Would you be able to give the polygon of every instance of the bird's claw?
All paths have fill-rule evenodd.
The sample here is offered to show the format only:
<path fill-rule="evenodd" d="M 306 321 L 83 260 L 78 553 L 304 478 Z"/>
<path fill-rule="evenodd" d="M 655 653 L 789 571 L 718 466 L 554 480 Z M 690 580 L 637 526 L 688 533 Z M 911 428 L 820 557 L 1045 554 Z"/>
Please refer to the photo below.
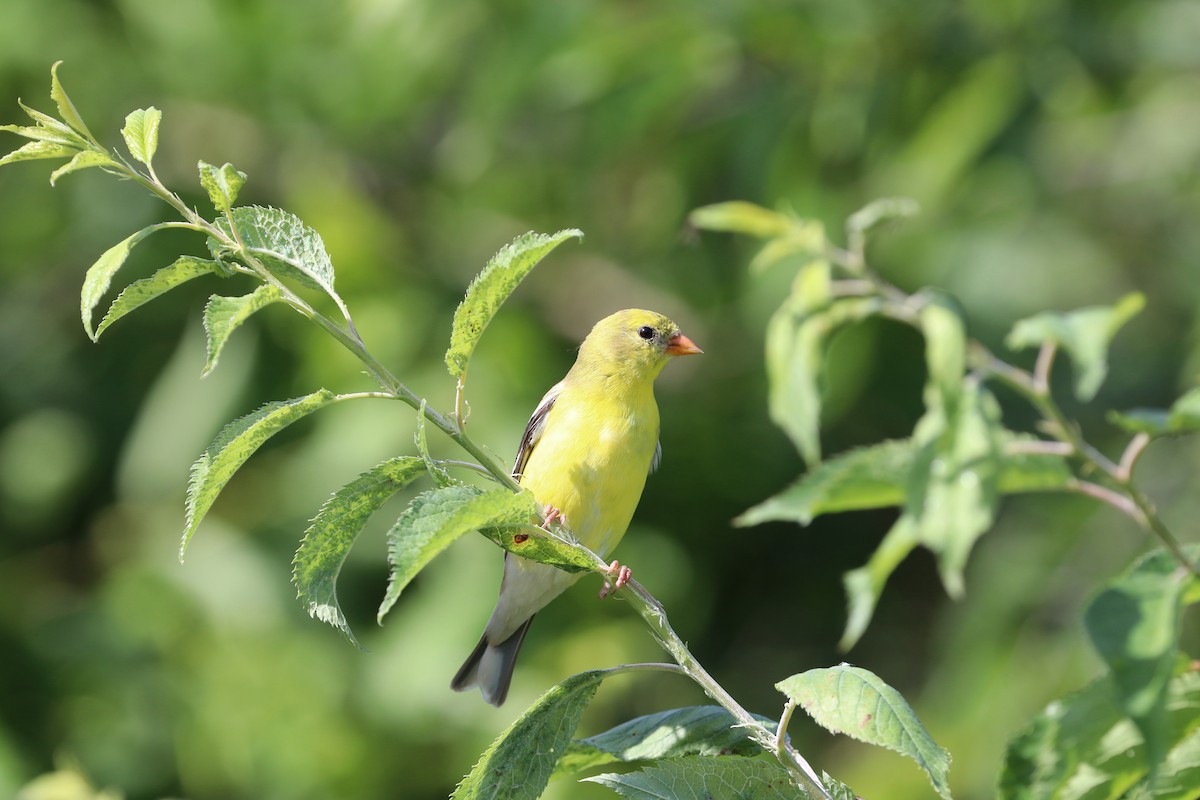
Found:
<path fill-rule="evenodd" d="M 549 531 L 551 525 L 556 522 L 566 525 L 566 519 L 564 514 L 558 509 L 551 504 L 546 504 L 543 510 L 543 522 L 541 526 L 545 530 Z"/>
<path fill-rule="evenodd" d="M 615 559 L 609 566 L 606 572 L 606 578 L 598 597 L 603 600 L 612 593 L 620 589 L 627 584 L 631 577 L 632 572 L 630 568 L 622 565 Z"/>

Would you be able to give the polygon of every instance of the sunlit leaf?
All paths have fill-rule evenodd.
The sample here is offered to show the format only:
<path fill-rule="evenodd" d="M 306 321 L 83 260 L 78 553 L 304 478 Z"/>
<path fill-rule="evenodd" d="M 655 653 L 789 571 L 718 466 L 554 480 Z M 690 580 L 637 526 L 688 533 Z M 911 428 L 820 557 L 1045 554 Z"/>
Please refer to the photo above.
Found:
<path fill-rule="evenodd" d="M 337 578 L 355 540 L 371 516 L 392 497 L 425 472 L 426 466 L 421 458 L 400 456 L 388 460 L 365 472 L 338 490 L 326 501 L 308 528 L 293 560 L 293 580 L 299 598 L 313 617 L 336 627 L 357 647 L 361 647 L 354 636 L 338 602 L 336 590 Z"/>
<path fill-rule="evenodd" d="M 1093 399 L 1107 375 L 1107 355 L 1110 342 L 1121 327 L 1144 307 L 1145 297 L 1137 292 L 1125 295 L 1114 306 L 1092 307 L 1070 312 L 1044 312 L 1017 322 L 1005 341 L 1010 350 L 1040 346 L 1046 342 L 1054 342 L 1063 348 L 1074 360 L 1075 394 L 1082 401 Z"/>
<path fill-rule="evenodd" d="M 569 572 L 580 572 L 594 570 L 600 565 L 595 558 L 560 536 L 559 532 L 549 532 L 531 523 L 514 525 L 487 525 L 479 529 L 482 534 L 506 550 L 529 560 L 547 564 Z"/>
<path fill-rule="evenodd" d="M 663 762 L 635 772 L 602 774 L 584 780 L 608 787 L 626 800 L 715 800 L 720 797 L 741 800 L 794 800 L 812 797 L 793 781 L 787 771 L 776 762 L 738 758 L 714 758 L 702 756 L 688 756 Z"/>
<path fill-rule="evenodd" d="M 573 742 L 555 770 L 555 774 L 573 774 L 612 763 L 648 761 L 692 755 L 715 756 L 761 754 L 763 749 L 750 738 L 748 731 L 726 710 L 718 706 L 694 706 L 673 709 L 635 718 L 597 735 Z M 774 729 L 775 722 L 765 717 L 755 717 L 769 729 Z"/>
<path fill-rule="evenodd" d="M 341 306 L 341 300 L 334 290 L 334 268 L 323 241 L 318 233 L 293 214 L 274 208 L 254 206 L 232 208 L 231 214 L 241 240 L 252 255 L 259 259 L 267 269 L 278 277 L 293 279 L 304 285 L 325 292 Z M 210 236 L 208 243 L 209 249 L 218 260 L 229 259 L 230 251 Z M 214 223 L 227 234 L 232 236 L 227 219 L 222 214 Z"/>
<path fill-rule="evenodd" d="M 94 310 L 101 298 L 110 286 L 112 278 L 124 263 L 133 247 L 149 235 L 164 228 L 172 227 L 172 223 L 159 223 L 142 229 L 110 248 L 90 267 L 85 276 L 81 292 L 80 306 L 82 323 L 87 334 L 94 342 L 99 335 L 93 329 L 92 318 Z"/>
<path fill-rule="evenodd" d="M 273 435 L 294 422 L 335 401 L 337 396 L 324 388 L 311 394 L 289 400 L 268 403 L 257 410 L 230 423 L 224 428 L 192 466 L 187 492 L 186 509 L 186 522 L 180 549 L 181 560 L 196 529 L 226 484 L 253 453 Z"/>
<path fill-rule="evenodd" d="M 159 131 L 162 115 L 161 111 L 152 106 L 145 109 L 138 109 L 127 115 L 124 126 L 121 132 L 130 154 L 138 161 L 149 166 L 157 150 Z"/>
<path fill-rule="evenodd" d="M 891 749 L 914 760 L 926 772 L 938 794 L 947 799 L 951 798 L 948 780 L 950 755 L 934 741 L 900 693 L 869 671 L 858 667 L 843 664 L 836 667 L 812 670 L 792 676 L 777 684 L 776 688 L 796 703 L 825 728 L 861 741 Z"/>
<path fill-rule="evenodd" d="M 54 141 L 36 140 L 29 142 L 4 156 L 0 161 L 0 166 L 11 163 L 30 160 L 68 158 L 73 156 L 80 152 L 78 149 L 64 145 Z"/>
<path fill-rule="evenodd" d="M 1167 686 L 1166 713 L 1166 752 L 1154 777 L 1149 774 L 1145 744 L 1135 724 L 1118 704 L 1116 690 L 1109 678 L 1098 680 L 1080 690 L 1054 701 L 1009 742 L 998 784 L 998 800 L 1114 800 L 1121 797 L 1142 800 L 1193 800 L 1200 786 L 1200 674 L 1181 658 Z"/>
<path fill-rule="evenodd" d="M 487 749 L 453 794 L 453 800 L 535 800 L 540 797 L 548 782 L 558 760 L 566 751 L 581 717 L 607 672 L 591 671 L 573 675 L 550 689 Z"/>
<path fill-rule="evenodd" d="M 210 274 L 224 274 L 216 262 L 189 256 L 181 256 L 172 264 L 159 270 L 149 277 L 136 281 L 125 288 L 112 303 L 95 332 L 96 339 L 113 323 L 171 289 L 197 277 Z"/>
<path fill-rule="evenodd" d="M 56 185 L 57 180 L 63 176 L 83 169 L 95 167 L 103 168 L 116 167 L 115 163 L 105 154 L 95 150 L 84 150 L 76 153 L 70 161 L 52 172 L 50 178 L 51 185 Z"/>
<path fill-rule="evenodd" d="M 1167 686 L 1176 663 L 1185 597 L 1196 589 L 1197 579 L 1167 551 L 1161 549 L 1141 559 L 1094 597 L 1085 614 L 1086 628 L 1096 650 L 1109 666 L 1122 708 L 1138 727 L 1147 746 L 1146 751 L 1150 764 L 1156 764 L 1165 752 Z M 1188 549 L 1193 562 L 1200 554 L 1200 545 Z"/>
<path fill-rule="evenodd" d="M 201 185 L 206 191 L 216 210 L 223 213 L 229 211 L 234 205 L 241 189 L 247 181 L 247 175 L 237 169 L 229 162 L 218 168 L 203 161 L 198 161 L 198 168 Z M 330 283 L 332 286 L 332 268 L 330 268 Z"/>
<path fill-rule="evenodd" d="M 503 303 L 532 269 L 557 246 L 571 238 L 582 238 L 582 232 L 575 229 L 565 229 L 551 235 L 529 232 L 518 237 L 500 250 L 471 282 L 464 298 L 455 311 L 449 348 L 445 355 L 445 362 L 451 375 L 461 379 L 465 373 L 472 354 L 486 328 Z"/>
<path fill-rule="evenodd" d="M 925 338 L 926 361 L 928 376 L 925 398 L 926 406 L 940 404 L 947 414 L 954 413 L 963 384 L 966 356 L 966 335 L 961 316 L 955 306 L 948 298 L 934 294 L 919 312 L 921 328 Z"/>
<path fill-rule="evenodd" d="M 485 527 L 518 523 L 536 518 L 538 506 L 528 491 L 515 493 L 503 487 L 485 491 L 468 485 L 453 485 L 432 490 L 417 496 L 388 533 L 389 586 L 377 615 L 380 621 L 396 602 L 402 591 L 417 573 L 455 540 L 466 533 Z"/>
<path fill-rule="evenodd" d="M 51 66 L 52 75 L 51 98 L 56 104 L 62 119 L 65 123 L 91 141 L 96 141 L 93 137 L 76 108 L 63 87 L 57 75 L 57 69 L 64 62 L 58 61 Z"/>
<path fill-rule="evenodd" d="M 282 295 L 279 289 L 271 284 L 262 284 L 252 293 L 237 297 L 211 296 L 205 308 L 203 321 L 207 336 L 207 358 L 201 376 L 209 374 L 217 365 L 221 353 L 230 335 L 253 314 L 264 307 L 282 300 Z"/>

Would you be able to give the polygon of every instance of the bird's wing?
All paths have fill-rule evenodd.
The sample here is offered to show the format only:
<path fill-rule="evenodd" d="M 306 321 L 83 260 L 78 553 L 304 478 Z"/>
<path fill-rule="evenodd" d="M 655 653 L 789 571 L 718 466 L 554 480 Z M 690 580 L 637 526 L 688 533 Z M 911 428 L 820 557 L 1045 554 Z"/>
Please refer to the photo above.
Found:
<path fill-rule="evenodd" d="M 656 443 L 654 454 L 653 454 L 649 469 L 649 474 L 653 474 L 659 466 L 662 458 L 662 451 L 661 440 Z"/>
<path fill-rule="evenodd" d="M 513 477 L 519 480 L 527 462 L 534 448 L 540 439 L 544 429 L 546 418 L 563 387 L 564 383 L 560 382 L 549 389 L 533 412 L 522 437 L 513 468 Z"/>

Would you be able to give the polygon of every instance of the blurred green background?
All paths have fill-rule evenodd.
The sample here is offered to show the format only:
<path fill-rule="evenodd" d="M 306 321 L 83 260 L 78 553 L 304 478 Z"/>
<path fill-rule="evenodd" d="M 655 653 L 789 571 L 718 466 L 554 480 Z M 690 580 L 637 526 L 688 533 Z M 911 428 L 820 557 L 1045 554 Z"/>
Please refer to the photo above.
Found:
<path fill-rule="evenodd" d="M 753 711 L 777 716 L 783 701 L 771 685 L 794 672 L 850 659 L 901 689 L 954 759 L 951 782 L 958 797 L 991 795 L 1005 741 L 1044 703 L 1100 672 L 1078 622 L 1089 593 L 1149 544 L 1125 518 L 1077 498 L 1012 499 L 971 560 L 965 601 L 947 601 L 926 552 L 900 567 L 863 642 L 847 655 L 834 648 L 845 618 L 840 574 L 863 563 L 895 515 L 886 511 L 742 530 L 728 520 L 791 481 L 803 464 L 765 415 L 762 328 L 786 287 L 787 270 L 749 277 L 753 243 L 685 230 L 688 209 L 729 198 L 783 205 L 834 226 L 871 198 L 900 193 L 920 200 L 922 216 L 877 240 L 873 258 L 888 278 L 909 290 L 935 282 L 963 302 L 974 334 L 996 349 L 1012 320 L 1039 310 L 1109 302 L 1132 288 L 1147 292 L 1150 307 L 1117 339 L 1112 375 L 1095 406 L 1070 409 L 1103 447 L 1121 446 L 1101 409 L 1165 404 L 1196 378 L 1200 245 L 1200 6 L 1181 0 L 1102 0 L 585 2 L 386 0 L 7 0 L 0 35 L 0 118 L 21 122 L 17 98 L 47 111 L 51 62 L 94 132 L 113 145 L 127 111 L 154 104 L 165 112 L 157 171 L 200 208 L 194 162 L 232 162 L 251 176 L 241 200 L 291 209 L 323 234 L 362 335 L 375 353 L 436 406 L 449 407 L 454 389 L 441 363 L 451 314 L 469 279 L 514 234 L 579 226 L 588 236 L 555 252 L 503 309 L 471 365 L 473 433 L 508 458 L 538 397 L 569 368 L 575 345 L 596 319 L 623 306 L 646 306 L 671 314 L 707 354 L 672 366 L 659 381 L 665 459 L 618 554 L 666 605 L 676 628 L 720 681 Z M 201 382 L 203 299 L 231 285 L 197 281 L 121 322 L 96 346 L 80 330 L 76 297 L 84 269 L 108 246 L 168 213 L 135 186 L 89 171 L 47 187 L 48 161 L 0 169 L 0 797 L 65 760 L 131 798 L 444 798 L 487 744 L 550 684 L 578 670 L 662 656 L 635 616 L 587 580 L 538 616 L 504 709 L 446 688 L 489 614 L 499 580 L 499 551 L 479 536 L 460 541 L 419 577 L 380 629 L 373 619 L 386 582 L 383 536 L 404 498 L 374 519 L 341 575 L 341 598 L 366 655 L 302 611 L 290 583 L 290 557 L 306 523 L 330 491 L 387 456 L 412 451 L 413 413 L 396 403 L 335 406 L 272 440 L 230 484 L 180 566 L 176 557 L 187 468 L 223 423 L 271 399 L 371 387 L 354 362 L 301 317 L 273 307 L 236 334 L 216 373 Z M 911 330 L 874 322 L 841 334 L 831 348 L 825 451 L 907 434 L 921 410 L 922 342 Z M 802 753 L 867 797 L 930 797 L 921 771 L 895 755 L 831 737 L 799 720 L 791 729 Z M 1197 445 L 1184 441 L 1155 444 L 1139 472 L 1185 539 L 1195 540 Z M 602 688 L 580 731 L 591 734 L 631 716 L 704 699 L 678 677 L 619 677 Z M 166 232 L 141 244 L 122 277 L 143 275 L 204 244 Z M 557 783 L 552 798 L 612 796 L 598 786 Z M 1009 427 L 1029 426 L 1030 414 L 1002 392 Z"/>

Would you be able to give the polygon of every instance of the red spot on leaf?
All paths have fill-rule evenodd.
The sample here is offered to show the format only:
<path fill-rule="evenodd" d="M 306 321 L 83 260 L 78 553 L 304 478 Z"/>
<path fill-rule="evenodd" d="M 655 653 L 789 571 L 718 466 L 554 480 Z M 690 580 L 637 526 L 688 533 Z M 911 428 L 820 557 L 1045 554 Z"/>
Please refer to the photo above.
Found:
<path fill-rule="evenodd" d="M 513 543 L 518 545 L 523 543 L 529 539 L 529 535 L 524 533 L 519 533 L 514 535 L 513 539 Z"/>

